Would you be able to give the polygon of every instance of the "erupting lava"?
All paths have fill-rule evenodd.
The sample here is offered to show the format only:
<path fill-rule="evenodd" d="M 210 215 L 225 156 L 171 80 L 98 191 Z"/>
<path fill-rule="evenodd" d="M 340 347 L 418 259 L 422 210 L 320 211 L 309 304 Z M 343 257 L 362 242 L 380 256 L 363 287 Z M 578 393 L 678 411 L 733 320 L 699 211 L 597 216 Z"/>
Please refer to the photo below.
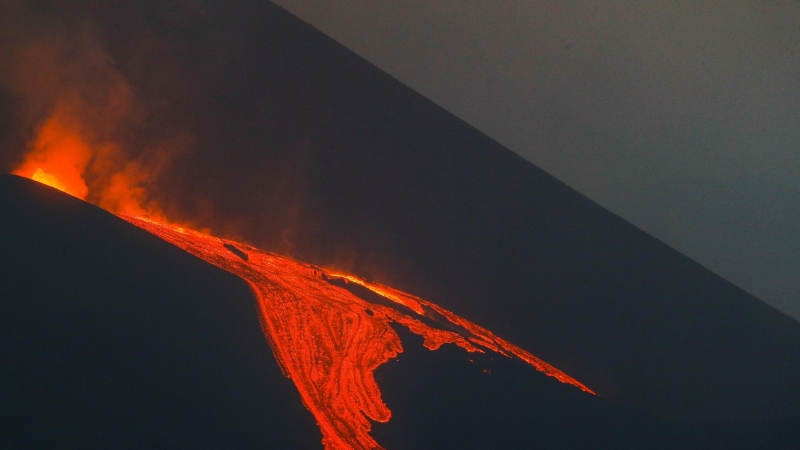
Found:
<path fill-rule="evenodd" d="M 33 180 L 49 186 L 53 187 L 66 193 L 70 193 L 71 195 L 69 188 L 59 181 L 56 177 L 51 174 L 45 172 L 40 168 L 36 168 L 34 172 L 31 177 Z"/>
<path fill-rule="evenodd" d="M 65 112 L 58 111 L 39 128 L 35 141 L 31 144 L 33 148 L 25 157 L 25 161 L 12 173 L 22 176 L 27 177 L 60 190 L 81 199 L 87 199 L 88 189 L 83 177 L 83 173 L 91 158 L 92 151 L 77 127 L 70 121 Z"/>
<path fill-rule="evenodd" d="M 425 347 L 434 351 L 444 344 L 454 344 L 469 352 L 493 351 L 507 357 L 517 357 L 546 374 L 589 393 L 595 394 L 584 385 L 526 351 L 494 335 L 487 330 L 427 301 L 389 287 L 347 275 L 335 273 L 241 244 L 221 239 L 176 225 L 164 224 L 161 215 L 152 215 L 160 221 L 124 214 L 132 209 L 121 207 L 132 203 L 135 211 L 143 211 L 136 201 L 142 197 L 126 183 L 122 183 L 123 199 L 130 198 L 134 202 L 112 203 L 121 218 L 169 242 L 202 259 L 244 279 L 253 291 L 259 310 L 262 329 L 285 376 L 293 380 L 304 404 L 313 414 L 321 430 L 326 450 L 383 448 L 369 435 L 372 420 L 387 423 L 392 413 L 383 402 L 373 375 L 376 368 L 403 351 L 400 338 L 389 323 L 394 322 L 423 337 Z M 87 195 L 79 169 L 86 164 L 85 147 L 54 132 L 41 134 L 40 141 L 56 141 L 59 145 L 39 144 L 18 173 L 81 198 Z M 352 292 L 356 287 L 376 295 L 371 302 Z M 80 182 L 66 186 L 60 179 L 65 174 Z M 62 171 L 54 175 L 37 166 L 44 164 Z M 56 129 L 56 123 L 43 127 Z M 76 165 L 75 154 L 82 157 Z M 76 184 L 80 189 L 77 193 L 72 186 Z"/>
<path fill-rule="evenodd" d="M 247 281 L 256 297 L 263 331 L 285 376 L 293 380 L 305 405 L 313 414 L 323 434 L 323 443 L 326 449 L 373 449 L 382 448 L 370 435 L 371 425 L 368 419 L 386 423 L 391 416 L 373 376 L 375 368 L 404 351 L 400 339 L 389 324 L 394 321 L 424 338 L 424 346 L 432 351 L 447 343 L 455 344 L 469 352 L 493 351 L 508 357 L 518 357 L 545 374 L 593 394 L 586 386 L 524 350 L 494 335 L 489 331 L 429 302 L 394 289 L 347 275 L 342 275 L 240 244 L 182 228 L 163 224 L 142 218 L 122 215 L 123 219 Z M 386 299 L 386 305 L 368 302 L 339 285 L 354 283 Z M 435 326 L 432 319 L 443 327 Z"/>
<path fill-rule="evenodd" d="M 167 223 L 159 204 L 149 198 L 146 188 L 169 158 L 152 157 L 148 151 L 134 152 L 117 140 L 129 133 L 135 109 L 131 88 L 111 63 L 111 58 L 98 46 L 84 46 L 82 40 L 77 53 L 69 46 L 62 49 L 60 44 L 51 49 L 46 43 L 25 48 L 18 63 L 20 80 L 31 79 L 23 91 L 36 98 L 49 87 L 50 114 L 38 125 L 29 150 L 13 173 L 48 185 L 120 215 L 125 220 L 245 280 L 250 285 L 258 305 L 262 329 L 285 376 L 292 378 L 306 407 L 311 411 L 320 427 L 326 449 L 373 449 L 382 448 L 370 435 L 371 421 L 388 422 L 392 413 L 383 402 L 373 375 L 376 368 L 403 351 L 401 340 L 389 323 L 400 324 L 424 339 L 424 346 L 434 351 L 444 344 L 453 344 L 469 352 L 495 352 L 510 358 L 520 358 L 541 372 L 593 394 L 587 387 L 526 351 L 436 305 L 394 289 L 347 275 L 334 273 L 270 253 Z M 62 73 L 60 61 L 76 59 L 90 68 L 87 84 L 71 70 Z M 370 295 L 356 295 L 359 289 Z M 64 58 L 56 57 L 69 49 Z"/>

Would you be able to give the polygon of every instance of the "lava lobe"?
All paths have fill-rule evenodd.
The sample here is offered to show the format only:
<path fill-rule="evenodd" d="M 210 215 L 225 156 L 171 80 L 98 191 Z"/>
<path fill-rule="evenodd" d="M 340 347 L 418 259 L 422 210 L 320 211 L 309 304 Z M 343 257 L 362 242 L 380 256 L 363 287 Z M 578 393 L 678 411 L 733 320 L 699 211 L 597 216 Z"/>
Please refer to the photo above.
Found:
<path fill-rule="evenodd" d="M 469 352 L 493 351 L 508 357 L 520 358 L 538 370 L 561 381 L 593 394 L 586 386 L 526 351 L 494 335 L 489 331 L 429 302 L 389 287 L 347 275 L 335 273 L 238 243 L 132 216 L 119 217 L 245 280 L 252 289 L 259 310 L 262 329 L 285 376 L 293 380 L 307 409 L 313 414 L 322 432 L 325 449 L 375 449 L 382 448 L 370 435 L 371 421 L 387 422 L 392 414 L 381 398 L 381 392 L 373 376 L 375 369 L 403 351 L 400 338 L 389 324 L 394 321 L 424 338 L 424 346 L 433 351 L 446 343 L 454 344 Z M 382 301 L 368 302 L 345 287 L 343 283 L 366 289 L 380 297 Z"/>

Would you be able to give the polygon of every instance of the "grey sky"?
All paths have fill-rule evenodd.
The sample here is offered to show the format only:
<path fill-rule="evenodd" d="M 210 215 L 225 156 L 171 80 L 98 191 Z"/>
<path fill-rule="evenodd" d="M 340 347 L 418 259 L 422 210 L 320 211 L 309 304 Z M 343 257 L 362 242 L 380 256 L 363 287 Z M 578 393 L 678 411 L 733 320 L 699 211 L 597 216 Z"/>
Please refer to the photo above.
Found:
<path fill-rule="evenodd" d="M 396 2 L 355 0 L 273 0 L 382 69 L 587 196 L 753 294 L 800 320 L 800 1 L 727 1 L 449 0 Z"/>

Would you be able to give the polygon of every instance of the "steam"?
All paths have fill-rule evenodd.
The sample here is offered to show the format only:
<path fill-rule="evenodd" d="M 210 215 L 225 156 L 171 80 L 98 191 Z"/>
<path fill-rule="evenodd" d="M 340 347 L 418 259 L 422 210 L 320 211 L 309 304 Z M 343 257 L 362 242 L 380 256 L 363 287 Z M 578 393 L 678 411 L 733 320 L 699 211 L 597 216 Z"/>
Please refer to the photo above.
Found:
<path fill-rule="evenodd" d="M 176 149 L 166 149 L 164 143 L 151 143 L 140 149 L 141 143 L 131 138 L 146 115 L 147 108 L 136 99 L 135 90 L 117 66 L 90 23 L 85 20 L 54 19 L 57 13 L 43 14 L 32 6 L 0 5 L 0 11 L 5 17 L 0 23 L 9 36 L 0 50 L 1 83 L 19 102 L 19 120 L 29 137 L 26 148 L 11 150 L 19 155 L 13 173 L 45 183 L 118 214 L 148 216 L 156 220 L 165 220 L 163 210 L 151 197 L 149 190 L 177 151 L 186 146 L 186 139 L 178 140 Z"/>
<path fill-rule="evenodd" d="M 88 190 L 83 174 L 92 157 L 92 150 L 82 135 L 78 127 L 70 117 L 70 113 L 56 109 L 50 118 L 46 119 L 38 128 L 36 136 L 30 145 L 31 149 L 25 156 L 23 163 L 16 168 L 13 173 L 50 185 L 79 198 L 86 199 Z"/>
<path fill-rule="evenodd" d="M 245 45 L 255 28 L 247 11 L 258 11 L 256 4 L 232 10 L 199 0 L 168 2 L 109 2 L 0 0 L 0 147 L 0 173 L 12 172 L 45 183 L 118 214 L 140 216 L 197 230 L 213 227 L 216 235 L 249 242 L 289 255 L 317 256 L 316 261 L 342 260 L 336 267 L 349 270 L 365 257 L 343 249 L 348 245 L 322 241 L 323 215 L 308 204 L 307 192 L 316 186 L 311 170 L 320 165 L 317 142 L 306 134 L 317 120 L 293 116 L 305 106 L 295 107 L 267 87 L 282 83 L 276 71 L 264 69 L 255 50 Z"/>

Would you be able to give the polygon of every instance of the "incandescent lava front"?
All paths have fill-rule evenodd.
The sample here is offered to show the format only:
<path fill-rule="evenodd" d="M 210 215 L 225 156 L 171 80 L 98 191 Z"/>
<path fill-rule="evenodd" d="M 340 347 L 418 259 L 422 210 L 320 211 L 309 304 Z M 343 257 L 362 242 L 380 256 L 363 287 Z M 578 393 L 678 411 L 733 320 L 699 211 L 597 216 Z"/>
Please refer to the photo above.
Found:
<path fill-rule="evenodd" d="M 494 335 L 489 331 L 427 301 L 388 287 L 347 275 L 338 274 L 271 253 L 197 232 L 131 216 L 120 216 L 125 220 L 245 280 L 251 287 L 259 309 L 262 329 L 284 374 L 293 380 L 304 404 L 313 414 L 322 432 L 326 450 L 383 448 L 370 436 L 371 421 L 387 422 L 392 414 L 381 398 L 381 392 L 373 377 L 375 369 L 403 351 L 400 338 L 390 325 L 392 321 L 423 337 L 425 347 L 434 351 L 444 344 L 454 344 L 469 352 L 493 352 L 523 360 L 538 370 L 561 381 L 593 394 L 586 386 L 526 351 Z M 356 285 L 369 290 L 386 300 L 380 304 L 369 302 L 339 285 L 343 283 Z M 433 326 L 434 322 L 445 326 Z"/>

